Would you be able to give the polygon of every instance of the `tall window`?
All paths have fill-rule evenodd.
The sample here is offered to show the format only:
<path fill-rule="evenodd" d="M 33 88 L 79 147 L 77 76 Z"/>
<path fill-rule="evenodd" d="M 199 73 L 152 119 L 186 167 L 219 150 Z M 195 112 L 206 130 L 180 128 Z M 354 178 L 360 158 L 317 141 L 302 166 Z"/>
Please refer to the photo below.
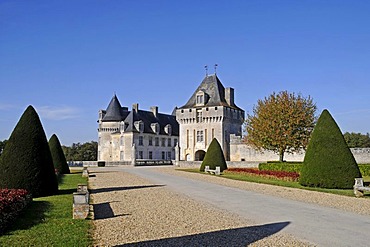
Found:
<path fill-rule="evenodd" d="M 171 151 L 168 151 L 167 154 L 167 160 L 171 160 Z"/>
<path fill-rule="evenodd" d="M 196 119 L 198 123 L 202 122 L 203 118 L 202 117 L 202 111 L 203 110 L 199 109 L 196 111 Z"/>
<path fill-rule="evenodd" d="M 148 155 L 150 160 L 153 159 L 153 152 L 151 151 L 149 151 L 149 155 Z"/>
<path fill-rule="evenodd" d="M 203 131 L 197 131 L 197 142 L 203 142 Z"/>
<path fill-rule="evenodd" d="M 165 156 L 166 153 L 163 151 L 162 152 L 162 160 L 165 160 L 166 159 Z"/>
<path fill-rule="evenodd" d="M 124 159 L 124 151 L 120 151 L 120 160 L 123 161 Z"/>
<path fill-rule="evenodd" d="M 174 145 L 176 148 L 178 141 L 177 139 L 174 139 Z"/>
<path fill-rule="evenodd" d="M 122 135 L 120 138 L 120 145 L 123 146 L 124 144 L 124 137 Z"/>
<path fill-rule="evenodd" d="M 140 151 L 138 152 L 139 156 L 138 158 L 141 159 L 143 159 L 143 151 Z"/>
<path fill-rule="evenodd" d="M 149 139 L 149 144 L 147 145 L 152 146 L 153 144 L 153 137 L 150 136 Z"/>
<path fill-rule="evenodd" d="M 162 146 L 165 147 L 166 145 L 165 146 L 166 140 L 166 138 L 162 138 Z"/>
<path fill-rule="evenodd" d="M 155 139 L 155 146 L 159 146 L 159 138 L 157 136 Z"/>
<path fill-rule="evenodd" d="M 171 147 L 171 138 L 168 138 L 167 141 L 167 146 L 170 147 Z"/>
<path fill-rule="evenodd" d="M 143 146 L 143 136 L 139 136 L 139 144 L 137 145 L 142 146 Z"/>

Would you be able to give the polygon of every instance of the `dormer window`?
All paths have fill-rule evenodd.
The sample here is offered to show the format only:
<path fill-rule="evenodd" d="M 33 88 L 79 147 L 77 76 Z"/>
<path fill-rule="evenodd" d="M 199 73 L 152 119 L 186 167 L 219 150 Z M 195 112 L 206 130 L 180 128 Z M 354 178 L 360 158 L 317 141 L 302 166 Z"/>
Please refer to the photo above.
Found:
<path fill-rule="evenodd" d="M 171 135 L 172 133 L 172 128 L 170 124 L 168 124 L 165 126 L 165 130 L 166 134 Z"/>
<path fill-rule="evenodd" d="M 152 131 L 156 134 L 159 134 L 160 128 L 159 124 L 157 123 L 152 123 L 151 126 Z"/>
<path fill-rule="evenodd" d="M 196 105 L 201 106 L 205 105 L 206 101 L 206 95 L 203 91 L 199 91 L 196 95 Z"/>
<path fill-rule="evenodd" d="M 141 121 L 137 121 L 134 123 L 136 130 L 140 132 L 141 134 L 144 130 L 144 125 L 143 121 L 139 120 Z"/>

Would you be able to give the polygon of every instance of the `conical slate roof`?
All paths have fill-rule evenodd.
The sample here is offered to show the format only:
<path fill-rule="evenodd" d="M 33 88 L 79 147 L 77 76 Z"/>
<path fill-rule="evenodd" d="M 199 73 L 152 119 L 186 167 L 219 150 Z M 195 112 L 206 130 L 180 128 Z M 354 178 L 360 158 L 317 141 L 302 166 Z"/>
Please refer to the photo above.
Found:
<path fill-rule="evenodd" d="M 121 113 L 121 105 L 116 95 L 114 95 L 108 106 L 106 110 L 106 113 L 103 119 L 101 120 L 106 121 L 119 121 L 123 120 L 123 117 Z"/>
<path fill-rule="evenodd" d="M 200 85 L 193 94 L 189 100 L 184 106 L 180 107 L 181 108 L 192 108 L 196 106 L 196 96 L 199 91 L 202 91 L 209 96 L 208 100 L 205 104 L 205 106 L 226 106 L 237 109 L 242 110 L 234 104 L 233 105 L 229 105 L 226 100 L 225 97 L 225 89 L 216 74 L 212 74 L 214 75 L 208 75 L 205 77 Z"/>

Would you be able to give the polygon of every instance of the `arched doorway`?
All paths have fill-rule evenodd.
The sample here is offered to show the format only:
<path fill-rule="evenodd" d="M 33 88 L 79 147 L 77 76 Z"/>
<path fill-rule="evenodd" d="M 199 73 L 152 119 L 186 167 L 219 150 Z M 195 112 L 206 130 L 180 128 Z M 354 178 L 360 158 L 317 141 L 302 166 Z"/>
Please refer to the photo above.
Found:
<path fill-rule="evenodd" d="M 195 161 L 203 161 L 204 157 L 206 153 L 206 152 L 202 150 L 198 150 L 197 152 L 196 150 L 195 157 Z"/>

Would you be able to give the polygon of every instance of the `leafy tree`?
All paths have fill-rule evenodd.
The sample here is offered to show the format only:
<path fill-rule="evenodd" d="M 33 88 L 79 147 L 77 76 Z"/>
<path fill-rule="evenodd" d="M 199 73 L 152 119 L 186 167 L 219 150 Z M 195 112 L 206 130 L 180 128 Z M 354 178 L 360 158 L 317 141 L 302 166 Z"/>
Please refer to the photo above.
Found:
<path fill-rule="evenodd" d="M 211 170 L 212 169 L 216 169 L 216 166 L 220 166 L 220 170 L 221 172 L 226 169 L 227 169 L 227 164 L 221 147 L 219 143 L 215 137 L 210 144 L 208 148 L 203 161 L 200 168 L 200 172 L 205 170 L 205 166 L 209 166 Z"/>
<path fill-rule="evenodd" d="M 352 133 L 346 132 L 344 135 L 344 137 L 346 141 L 349 148 L 370 148 L 370 135 L 369 133 L 365 134 L 350 132 Z"/>
<path fill-rule="evenodd" d="M 305 186 L 316 187 L 329 188 L 348 189 L 353 187 L 354 182 L 354 178 L 361 176 L 358 166 L 351 152 L 348 147 L 340 130 L 335 121 L 327 110 L 324 110 L 321 115 L 315 127 L 306 152 L 300 176 L 300 184 Z"/>
<path fill-rule="evenodd" d="M 8 140 L 3 140 L 5 141 L 0 141 L 0 157 L 5 147 L 5 145 L 7 141 Z"/>
<path fill-rule="evenodd" d="M 49 141 L 49 145 L 53 161 L 54 167 L 60 174 L 69 174 L 70 172 L 69 167 L 68 165 L 64 154 L 60 143 L 58 137 L 54 134 L 53 134 Z"/>
<path fill-rule="evenodd" d="M 274 93 L 262 100 L 258 100 L 257 105 L 254 106 L 252 115 L 248 114 L 245 125 L 246 136 L 245 141 L 256 148 L 271 150 L 279 154 L 279 158 L 282 163 L 285 151 L 291 153 L 303 149 L 307 146 L 309 138 L 314 126 L 316 118 L 315 116 L 316 106 L 310 96 L 308 98 L 285 91 L 278 93 Z"/>
<path fill-rule="evenodd" d="M 94 141 L 90 141 L 92 142 L 87 142 L 82 144 L 80 143 L 73 143 L 70 147 L 68 146 L 62 146 L 66 159 L 66 160 L 71 161 L 90 161 L 97 160 L 97 155 L 98 143 Z"/>
<path fill-rule="evenodd" d="M 13 131 L 0 158 L 0 188 L 26 189 L 35 197 L 42 196 L 46 196 L 54 194 L 58 191 L 58 185 L 54 170 L 53 163 L 48 143 L 46 138 L 45 133 L 38 115 L 32 106 L 28 106 Z"/>

